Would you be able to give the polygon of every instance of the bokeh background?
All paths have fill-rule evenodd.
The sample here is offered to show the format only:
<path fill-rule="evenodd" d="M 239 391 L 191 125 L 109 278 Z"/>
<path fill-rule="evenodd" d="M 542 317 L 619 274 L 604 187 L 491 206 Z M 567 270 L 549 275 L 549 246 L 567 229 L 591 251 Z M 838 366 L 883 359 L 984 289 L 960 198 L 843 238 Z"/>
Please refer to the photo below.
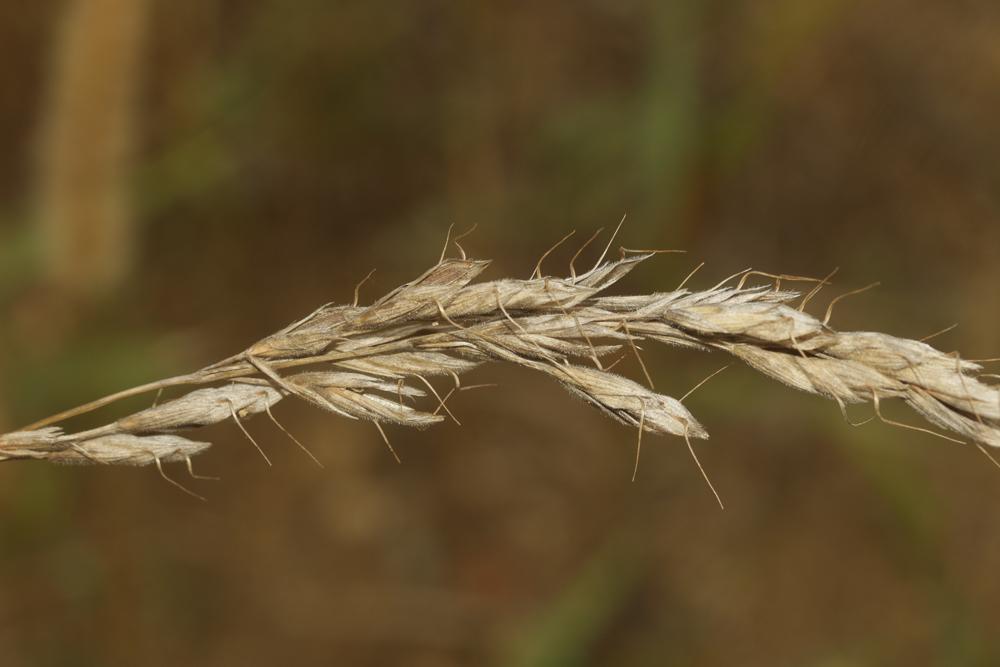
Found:
<path fill-rule="evenodd" d="M 840 265 L 836 285 L 817 300 L 881 279 L 880 289 L 839 304 L 833 324 L 919 338 L 959 322 L 935 343 L 974 359 L 1000 353 L 1000 9 L 994 0 L 714 0 L 534 2 L 45 0 L 0 3 L 0 432 L 121 387 L 192 369 L 231 353 L 326 302 L 350 300 L 355 282 L 377 266 L 362 295 L 371 300 L 435 262 L 448 225 L 479 228 L 464 244 L 475 256 L 495 259 L 488 276 L 527 276 L 541 252 L 573 228 L 580 239 L 629 215 L 623 238 L 632 247 L 684 248 L 645 265 L 626 282 L 629 290 L 670 289 L 700 261 L 708 262 L 693 282 L 705 287 L 744 267 L 819 276 Z M 687 400 L 712 435 L 700 456 L 728 506 L 720 512 L 680 441 L 649 439 L 633 484 L 634 435 L 529 373 L 488 365 L 474 375 L 499 387 L 464 393 L 451 405 L 465 425 L 389 433 L 405 463 L 396 465 L 371 427 L 283 403 L 277 414 L 326 464 L 319 470 L 266 421 L 249 423 L 277 464 L 270 470 L 231 424 L 211 431 L 216 446 L 196 464 L 224 480 L 195 486 L 211 500 L 201 504 L 164 483 L 153 469 L 62 468 L 21 461 L 0 466 L 0 662 L 4 665 L 630 665 L 1000 665 L 1000 476 L 976 450 L 877 423 L 852 429 L 831 402 L 793 392 L 735 365 Z M 645 357 L 659 389 L 678 396 L 725 362 L 713 356 L 650 348 Z M 548 271 L 564 272 L 571 247 L 548 260 Z"/>

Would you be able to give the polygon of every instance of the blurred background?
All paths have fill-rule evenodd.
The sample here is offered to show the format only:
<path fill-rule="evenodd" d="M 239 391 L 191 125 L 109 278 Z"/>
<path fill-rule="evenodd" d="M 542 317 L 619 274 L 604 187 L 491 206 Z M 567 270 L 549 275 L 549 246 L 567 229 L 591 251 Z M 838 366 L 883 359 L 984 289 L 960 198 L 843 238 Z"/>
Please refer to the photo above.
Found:
<path fill-rule="evenodd" d="M 830 296 L 881 279 L 881 288 L 839 304 L 833 325 L 919 338 L 960 322 L 934 343 L 974 359 L 1000 354 L 1000 5 L 993 1 L 718 0 L 526 2 L 44 0 L 0 3 L 0 432 L 120 388 L 199 367 L 238 350 L 328 301 L 350 301 L 356 281 L 378 268 L 361 293 L 368 302 L 436 262 L 448 225 L 479 227 L 463 244 L 475 256 L 495 259 L 486 277 L 527 276 L 542 252 L 573 228 L 576 242 L 628 215 L 625 245 L 687 249 L 647 263 L 626 281 L 628 291 L 670 290 L 701 261 L 708 262 L 691 284 L 704 288 L 743 268 L 821 276 L 839 265 L 837 281 L 813 303 L 820 314 Z M 394 665 L 1000 665 L 1000 475 L 976 450 L 876 423 L 852 429 L 829 401 L 791 391 L 736 365 L 686 401 L 713 436 L 698 451 L 728 507 L 720 512 L 680 440 L 649 438 L 633 484 L 634 431 L 611 422 L 530 372 L 486 365 L 468 381 L 499 384 L 451 402 L 461 421 L 422 432 L 388 431 L 404 462 L 397 466 L 372 428 L 289 403 L 276 413 L 327 466 L 319 470 L 265 420 L 249 424 L 277 464 L 270 470 L 231 424 L 206 434 L 217 444 L 195 464 L 222 482 L 189 483 L 211 499 L 201 504 L 160 480 L 154 469 L 64 468 L 24 461 L 0 465 L 0 661 L 3 665 L 318 664 Z M 658 389 L 678 397 L 725 362 L 721 357 L 650 348 L 645 356 Z M 546 270 L 561 275 L 576 246 L 569 244 L 548 259 Z M 80 427 L 109 419 L 110 411 L 76 420 Z M 900 420 L 917 421 L 898 406 L 886 407 Z"/>

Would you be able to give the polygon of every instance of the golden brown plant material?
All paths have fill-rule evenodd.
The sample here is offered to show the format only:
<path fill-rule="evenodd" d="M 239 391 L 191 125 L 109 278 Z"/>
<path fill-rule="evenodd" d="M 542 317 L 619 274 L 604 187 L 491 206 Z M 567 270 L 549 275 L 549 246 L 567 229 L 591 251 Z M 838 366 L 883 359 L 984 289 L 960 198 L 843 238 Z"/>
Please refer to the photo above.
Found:
<path fill-rule="evenodd" d="M 271 407 L 286 398 L 299 398 L 345 418 L 372 421 L 384 437 L 383 423 L 423 428 L 452 416 L 446 403 L 463 373 L 485 362 L 505 362 L 540 371 L 615 420 L 645 432 L 706 439 L 709 434 L 681 402 L 609 370 L 608 359 L 639 351 L 636 343 L 647 340 L 705 351 L 719 350 L 792 387 L 832 399 L 841 406 L 870 401 L 881 418 L 880 401 L 898 397 L 933 425 L 955 435 L 943 437 L 984 447 L 1000 447 L 1000 389 L 986 382 L 978 364 L 944 353 L 923 342 L 872 332 L 839 332 L 817 318 L 792 305 L 801 295 L 781 288 L 781 280 L 796 278 L 744 272 L 710 289 L 605 297 L 603 292 L 656 253 L 623 251 L 620 261 L 599 261 L 590 271 L 567 278 L 543 277 L 539 266 L 532 279 L 474 282 L 490 262 L 459 258 L 442 259 L 422 275 L 367 306 L 327 304 L 236 355 L 193 373 L 133 388 L 37 422 L 22 431 L 0 436 L 0 459 L 36 458 L 60 462 L 140 465 L 189 459 L 210 445 L 180 437 L 176 433 L 232 419 L 247 436 L 242 420 L 264 412 L 272 419 Z M 50 425 L 132 395 L 181 385 L 204 387 L 87 432 L 67 433 Z M 427 378 L 444 375 L 455 387 L 442 398 Z M 745 287 L 751 274 L 772 278 L 773 284 Z M 725 284 L 742 275 L 736 287 Z"/>

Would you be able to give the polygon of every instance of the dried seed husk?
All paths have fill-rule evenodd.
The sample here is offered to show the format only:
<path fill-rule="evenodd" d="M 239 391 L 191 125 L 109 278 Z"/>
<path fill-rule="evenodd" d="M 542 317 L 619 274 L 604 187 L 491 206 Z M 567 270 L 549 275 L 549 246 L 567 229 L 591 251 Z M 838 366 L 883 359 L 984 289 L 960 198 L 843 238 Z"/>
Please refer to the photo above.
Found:
<path fill-rule="evenodd" d="M 769 350 L 746 344 L 735 344 L 728 347 L 729 351 L 755 369 L 796 389 L 825 396 L 832 399 L 839 399 L 846 403 L 858 403 L 871 401 L 873 391 L 881 397 L 904 397 L 906 392 L 905 384 L 861 363 L 855 361 L 803 356 L 793 351 L 779 351 Z"/>
<path fill-rule="evenodd" d="M 291 376 L 289 380 L 292 384 L 306 388 L 314 392 L 329 402 L 330 406 L 323 406 L 356 418 L 381 423 L 389 422 L 407 426 L 422 428 L 443 420 L 442 416 L 418 411 L 396 400 L 392 400 L 377 394 L 325 384 L 324 373 L 305 373 Z"/>
<path fill-rule="evenodd" d="M 450 319 L 474 316 L 501 315 L 500 305 L 509 312 L 515 313 L 530 312 L 548 309 L 570 308 L 596 293 L 594 288 L 574 284 L 567 280 L 547 278 L 532 280 L 513 280 L 507 279 L 472 285 L 466 287 L 457 293 L 444 309 Z"/>
<path fill-rule="evenodd" d="M 575 282 L 581 285 L 594 288 L 599 291 L 606 289 L 623 278 L 641 263 L 653 257 L 656 253 L 645 253 L 626 257 L 619 260 L 601 264 L 589 272 L 577 276 Z"/>
<path fill-rule="evenodd" d="M 329 371 L 318 371 L 320 372 L 301 373 L 296 375 L 297 383 L 315 387 L 334 387 L 346 389 L 380 391 L 409 398 L 425 397 L 427 392 L 419 388 L 393 381 L 388 381 L 382 378 L 360 373 Z"/>
<path fill-rule="evenodd" d="M 996 424 L 990 425 L 974 415 L 970 415 L 957 412 L 950 406 L 932 396 L 926 391 L 916 389 L 908 393 L 906 402 L 930 422 L 943 429 L 950 431 L 977 443 L 993 447 L 1000 447 L 1000 431 Z"/>
<path fill-rule="evenodd" d="M 459 357 L 441 351 L 428 349 L 418 351 L 393 353 L 337 362 L 336 366 L 372 375 L 393 378 L 403 378 L 415 376 L 432 376 L 465 373 L 478 365 L 487 358 L 473 349 L 468 349 L 468 356 Z M 442 341 L 442 346 L 453 340 L 448 342 Z"/>
<path fill-rule="evenodd" d="M 438 304 L 448 304 L 457 293 L 483 271 L 489 265 L 489 261 L 448 259 L 430 269 L 417 279 L 384 297 L 362 312 L 351 324 L 354 328 L 368 329 L 423 317 L 433 317 L 437 312 Z"/>
<path fill-rule="evenodd" d="M 629 379 L 611 372 L 576 365 L 560 364 L 550 367 L 548 372 L 572 393 L 580 397 L 618 421 L 636 427 L 642 422 L 645 431 L 682 436 L 686 435 L 707 440 L 708 433 L 679 400 L 657 393 Z"/>
<path fill-rule="evenodd" d="M 241 418 L 262 412 L 281 399 L 283 393 L 269 386 L 239 383 L 218 387 L 195 390 L 181 397 L 123 418 L 115 423 L 118 430 L 127 433 L 145 433 L 166 432 L 220 423 L 231 418 L 234 413 Z"/>
<path fill-rule="evenodd" d="M 338 306 L 326 304 L 306 317 L 290 325 L 281 331 L 267 337 L 248 348 L 247 353 L 255 357 L 268 360 L 300 358 L 322 354 L 341 334 L 341 330 L 364 310 L 351 306 Z"/>
<path fill-rule="evenodd" d="M 19 431 L 0 435 L 0 460 L 20 458 L 43 458 L 50 452 L 57 451 L 68 446 L 60 440 L 63 433 L 60 427 L 49 427 L 30 431 Z"/>
<path fill-rule="evenodd" d="M 64 464 L 96 464 L 141 466 L 153 464 L 157 459 L 166 463 L 183 461 L 208 449 L 212 443 L 193 441 L 180 436 L 167 434 L 142 436 L 126 433 L 109 435 L 74 443 L 70 446 L 48 457 L 51 461 Z"/>

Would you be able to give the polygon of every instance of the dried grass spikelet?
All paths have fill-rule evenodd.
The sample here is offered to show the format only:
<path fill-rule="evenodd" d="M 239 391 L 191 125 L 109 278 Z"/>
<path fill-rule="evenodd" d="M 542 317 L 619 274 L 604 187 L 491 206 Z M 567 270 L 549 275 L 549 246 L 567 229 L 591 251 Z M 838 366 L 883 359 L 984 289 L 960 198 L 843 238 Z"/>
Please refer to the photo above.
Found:
<path fill-rule="evenodd" d="M 707 439 L 708 433 L 681 401 L 655 391 L 637 345 L 646 340 L 704 351 L 722 351 L 788 386 L 828 398 L 841 405 L 870 402 L 880 417 L 880 400 L 901 399 L 931 424 L 977 446 L 1000 447 L 1000 390 L 981 373 L 981 366 L 941 352 L 925 343 L 872 332 L 839 332 L 807 312 L 791 305 L 801 295 L 780 288 L 781 275 L 773 285 L 743 287 L 752 273 L 744 272 L 738 285 L 647 294 L 610 296 L 603 293 L 654 253 L 625 253 L 618 261 L 598 261 L 591 270 L 565 278 L 543 277 L 539 263 L 532 278 L 474 282 L 490 263 L 464 258 L 442 260 L 423 274 L 367 306 L 351 305 L 327 304 L 233 356 L 195 372 L 127 390 L 40 421 L 27 430 L 0 436 L 0 459 L 35 458 L 67 462 L 145 464 L 189 459 L 209 445 L 177 437 L 176 432 L 232 420 L 250 437 L 240 421 L 263 412 L 273 419 L 271 408 L 284 399 L 301 399 L 341 416 L 373 422 L 385 438 L 384 423 L 422 428 L 453 416 L 446 402 L 461 386 L 460 375 L 488 361 L 507 363 L 544 373 L 615 420 L 641 432 Z M 168 387 L 210 385 L 88 431 L 67 434 L 48 425 L 127 397 Z M 609 355 L 635 354 L 651 388 L 609 371 Z M 447 377 L 455 385 L 442 397 L 428 378 Z"/>
<path fill-rule="evenodd" d="M 63 433 L 60 427 L 47 427 L 35 430 L 11 432 L 0 436 L 0 460 L 23 458 L 46 458 L 50 452 L 57 451 L 65 447 L 59 440 Z"/>
<path fill-rule="evenodd" d="M 566 364 L 549 367 L 545 369 L 573 394 L 580 397 L 614 419 L 629 426 L 638 427 L 642 423 L 644 431 L 679 436 L 689 435 L 693 437 L 706 439 L 710 436 L 678 399 L 654 392 L 631 380 L 616 374 L 587 367 Z"/>
<path fill-rule="evenodd" d="M 308 388 L 323 397 L 338 413 L 348 417 L 381 423 L 386 422 L 422 428 L 441 421 L 445 417 L 419 411 L 402 403 L 402 397 L 424 396 L 423 392 L 412 387 L 379 381 L 375 378 L 362 379 L 360 374 L 313 372 L 290 376 L 289 381 L 296 386 Z M 380 390 L 387 393 L 398 390 L 399 401 L 365 389 Z"/>
<path fill-rule="evenodd" d="M 233 417 L 245 418 L 263 412 L 283 398 L 280 391 L 268 386 L 238 383 L 225 386 L 195 390 L 182 397 L 141 411 L 118 420 L 114 425 L 120 433 L 146 433 L 169 432 L 221 423 Z"/>
<path fill-rule="evenodd" d="M 157 462 L 182 462 L 210 447 L 211 443 L 193 441 L 177 435 L 152 435 L 142 436 L 126 433 L 120 433 L 81 441 L 52 454 L 49 458 L 52 462 L 67 464 L 96 464 L 141 466 L 153 464 Z"/>
<path fill-rule="evenodd" d="M 448 303 L 467 285 L 489 265 L 490 261 L 480 261 L 448 259 L 443 261 L 413 281 L 391 292 L 366 309 L 351 323 L 353 327 L 361 329 L 370 329 L 394 323 L 435 316 L 437 303 Z"/>

